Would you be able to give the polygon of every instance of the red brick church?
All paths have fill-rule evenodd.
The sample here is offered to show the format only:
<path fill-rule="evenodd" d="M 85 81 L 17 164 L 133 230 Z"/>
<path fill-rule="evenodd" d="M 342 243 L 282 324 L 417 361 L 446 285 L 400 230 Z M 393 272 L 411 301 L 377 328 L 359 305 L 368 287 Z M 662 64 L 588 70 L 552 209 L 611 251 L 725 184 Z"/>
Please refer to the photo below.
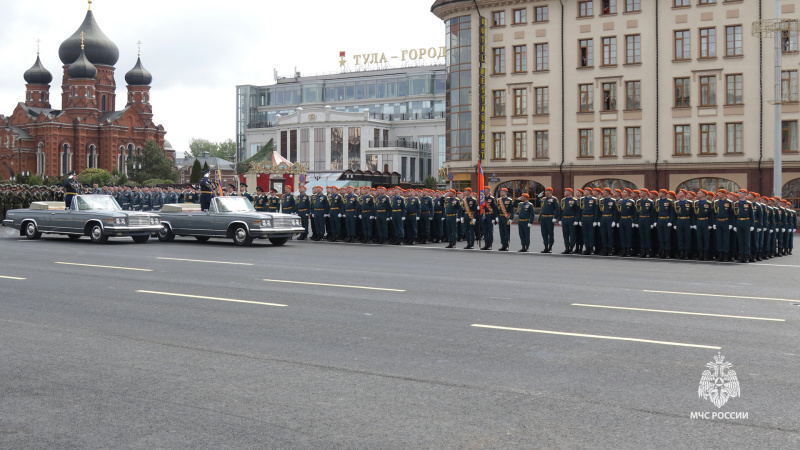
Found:
<path fill-rule="evenodd" d="M 136 64 L 125 76 L 127 91 L 125 106 L 117 110 L 115 66 L 119 58 L 119 49 L 101 30 L 94 17 L 90 7 L 85 19 L 77 31 L 60 45 L 59 56 L 63 64 L 61 109 L 53 109 L 50 100 L 50 86 L 53 76 L 42 64 L 38 55 L 35 64 L 23 74 L 26 85 L 25 101 L 18 104 L 10 118 L 0 115 L 0 174 L 7 179 L 21 171 L 44 176 L 59 177 L 73 170 L 79 172 L 87 168 L 100 168 L 110 171 L 116 168 L 123 174 L 126 170 L 126 159 L 141 150 L 147 140 L 154 140 L 163 148 L 166 131 L 163 126 L 154 124 L 150 94 L 151 74 L 144 68 L 139 57 Z M 167 155 L 174 160 L 174 151 Z"/>

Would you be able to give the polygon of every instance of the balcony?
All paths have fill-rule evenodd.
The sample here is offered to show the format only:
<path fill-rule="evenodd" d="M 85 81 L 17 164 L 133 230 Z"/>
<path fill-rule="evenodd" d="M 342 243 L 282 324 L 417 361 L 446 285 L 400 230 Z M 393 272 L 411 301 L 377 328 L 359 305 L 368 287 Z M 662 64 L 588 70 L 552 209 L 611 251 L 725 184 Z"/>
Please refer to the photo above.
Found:
<path fill-rule="evenodd" d="M 369 118 L 374 119 L 388 121 L 417 120 L 426 120 L 445 119 L 445 112 L 410 113 L 396 114 L 385 114 L 373 112 L 369 112 Z"/>

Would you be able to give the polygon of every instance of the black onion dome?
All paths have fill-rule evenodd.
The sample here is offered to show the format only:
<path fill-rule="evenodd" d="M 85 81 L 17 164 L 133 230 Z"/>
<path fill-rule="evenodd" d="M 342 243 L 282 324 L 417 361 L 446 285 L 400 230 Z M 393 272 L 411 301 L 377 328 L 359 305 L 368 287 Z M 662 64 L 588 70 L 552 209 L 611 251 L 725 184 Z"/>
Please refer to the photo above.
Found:
<path fill-rule="evenodd" d="M 68 72 L 69 77 L 73 79 L 93 79 L 97 74 L 97 69 L 88 59 L 83 49 L 81 51 L 76 61 L 69 65 Z"/>
<path fill-rule="evenodd" d="M 33 84 L 48 85 L 53 79 L 52 75 L 42 64 L 39 56 L 37 55 L 36 61 L 31 68 L 24 72 L 24 77 L 25 81 L 29 84 Z"/>
<path fill-rule="evenodd" d="M 94 19 L 92 11 L 89 10 L 83 22 L 77 31 L 62 43 L 59 49 L 59 56 L 63 64 L 68 65 L 77 60 L 81 52 L 81 32 L 85 33 L 83 38 L 86 56 L 91 63 L 103 65 L 114 66 L 117 62 L 119 58 L 119 49 L 102 31 Z"/>
<path fill-rule="evenodd" d="M 128 85 L 133 86 L 145 86 L 149 85 L 152 81 L 152 75 L 143 66 L 139 57 L 136 64 L 130 71 L 126 73 L 125 78 Z"/>

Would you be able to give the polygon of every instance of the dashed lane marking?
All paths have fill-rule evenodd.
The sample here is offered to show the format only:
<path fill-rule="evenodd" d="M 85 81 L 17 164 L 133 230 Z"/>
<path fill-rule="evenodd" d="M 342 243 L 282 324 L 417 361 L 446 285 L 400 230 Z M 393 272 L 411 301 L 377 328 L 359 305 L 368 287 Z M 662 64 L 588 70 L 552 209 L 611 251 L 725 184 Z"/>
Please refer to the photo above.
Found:
<path fill-rule="evenodd" d="M 161 260 L 180 261 L 188 262 L 209 263 L 230 265 L 238 265 L 253 266 L 254 264 L 249 263 L 245 263 L 222 261 L 195 260 L 193 259 L 171 258 L 167 257 L 158 257 L 156 258 Z"/>
<path fill-rule="evenodd" d="M 665 291 L 647 290 L 643 290 L 643 292 L 652 293 L 669 294 L 676 295 L 699 296 L 726 298 L 751 299 L 756 300 L 781 301 L 784 302 L 796 302 L 800 301 L 800 300 L 796 299 L 769 298 L 765 297 L 740 296 L 734 295 L 711 294 L 701 293 L 679 292 Z"/>
<path fill-rule="evenodd" d="M 20 280 L 26 280 L 27 278 L 16 277 L 8 276 L 0 276 L 0 279 Z"/>
<path fill-rule="evenodd" d="M 572 306 L 590 307 L 595 308 L 612 309 L 634 311 L 650 312 L 665 313 L 687 315 L 707 316 L 712 317 L 729 318 L 742 319 L 755 320 L 772 321 L 785 322 L 785 319 L 767 318 L 745 316 L 727 315 L 706 313 L 702 313 L 681 311 L 650 309 L 626 307 L 587 304 L 573 303 Z"/>
<path fill-rule="evenodd" d="M 406 292 L 406 290 L 372 287 L 363 286 L 343 285 L 334 284 L 318 283 L 308 282 L 294 281 L 284 280 L 264 279 L 264 281 L 278 283 L 300 284 L 305 285 L 324 286 L 329 287 L 350 288 L 355 289 L 376 290 L 381 291 L 402 292 Z"/>
<path fill-rule="evenodd" d="M 231 302 L 261 305 L 268 306 L 286 307 L 289 305 L 272 303 L 252 301 L 233 299 L 204 296 L 193 295 L 187 294 L 173 293 L 153 291 L 143 290 L 138 290 L 135 292 L 139 293 L 159 295 L 180 297 L 202 299 Z"/>
<path fill-rule="evenodd" d="M 101 268 L 121 270 L 142 271 L 152 272 L 152 269 L 146 269 L 125 267 L 111 266 L 100 265 L 84 264 L 79 263 L 59 262 L 55 262 L 55 264 L 68 265 L 81 266 L 88 267 Z"/>

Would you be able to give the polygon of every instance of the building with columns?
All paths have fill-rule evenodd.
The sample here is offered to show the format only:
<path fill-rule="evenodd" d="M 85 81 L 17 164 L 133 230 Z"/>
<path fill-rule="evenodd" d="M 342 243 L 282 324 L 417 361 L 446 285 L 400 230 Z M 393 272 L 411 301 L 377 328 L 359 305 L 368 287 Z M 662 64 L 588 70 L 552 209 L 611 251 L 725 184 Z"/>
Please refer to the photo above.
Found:
<path fill-rule="evenodd" d="M 119 49 L 100 29 L 90 8 L 78 30 L 60 45 L 59 56 L 63 64 L 61 108 L 56 110 L 51 104 L 50 87 L 53 76 L 42 64 L 38 54 L 34 65 L 23 74 L 26 84 L 25 101 L 18 104 L 10 116 L 0 116 L 0 171 L 6 179 L 22 171 L 43 176 L 59 177 L 73 170 L 79 172 L 87 168 L 117 169 L 123 174 L 126 170 L 126 159 L 140 150 L 149 139 L 163 147 L 166 132 L 163 126 L 154 124 L 150 93 L 151 75 L 143 66 L 140 57 L 132 69 L 126 73 L 127 91 L 123 107 L 117 110 L 115 66 L 119 58 Z M 167 154 L 174 159 L 174 149 Z"/>
<path fill-rule="evenodd" d="M 798 144 L 799 99 L 798 72 L 800 57 L 797 32 L 779 33 L 782 66 L 780 99 L 774 95 L 774 41 L 753 34 L 753 21 L 775 17 L 772 0 L 435 0 L 430 11 L 446 23 L 447 57 L 447 139 L 444 165 L 453 172 L 457 187 L 475 186 L 478 159 L 493 188 L 508 187 L 518 195 L 524 192 L 536 194 L 545 187 L 613 187 L 734 189 L 743 188 L 772 195 L 774 123 L 780 121 L 784 188 L 778 195 L 800 198 L 800 156 Z M 782 0 L 781 19 L 797 18 L 800 0 Z M 485 19 L 484 39 L 481 43 L 481 16 Z M 777 101 L 780 118 L 774 114 Z M 481 160 L 481 140 L 485 151 Z"/>
<path fill-rule="evenodd" d="M 272 140 L 278 153 L 289 161 L 308 164 L 310 172 L 342 172 L 347 170 L 366 172 L 399 173 L 401 181 L 408 183 L 421 183 L 427 175 L 437 176 L 444 157 L 445 127 L 445 84 L 444 67 L 439 65 L 350 72 L 328 75 L 286 78 L 278 79 L 276 84 L 264 86 L 237 85 L 237 146 L 241 159 L 246 159 Z"/>

